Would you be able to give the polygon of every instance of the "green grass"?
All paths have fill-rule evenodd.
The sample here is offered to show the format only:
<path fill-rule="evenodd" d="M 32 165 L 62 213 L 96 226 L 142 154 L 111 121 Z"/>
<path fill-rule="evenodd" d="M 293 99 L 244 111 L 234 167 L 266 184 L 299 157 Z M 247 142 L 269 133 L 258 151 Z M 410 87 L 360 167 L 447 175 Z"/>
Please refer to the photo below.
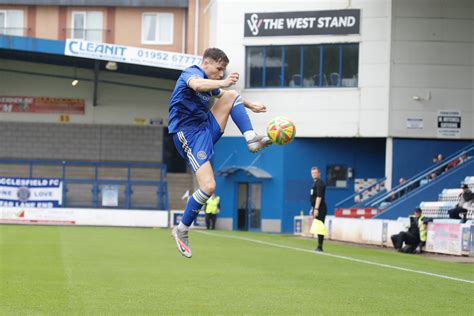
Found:
<path fill-rule="evenodd" d="M 67 315 L 135 315 L 180 314 L 197 315 L 220 314 L 258 315 L 375 314 L 472 315 L 474 306 L 474 284 L 466 283 L 364 264 L 316 254 L 269 246 L 237 239 L 221 238 L 215 235 L 231 235 L 304 249 L 313 249 L 316 241 L 299 239 L 292 236 L 230 232 L 216 232 L 214 236 L 191 231 L 194 258 L 184 259 L 177 252 L 167 229 L 146 229 L 26 226 L 0 225 L 0 315 L 48 314 Z M 470 280 L 474 280 L 474 265 L 440 261 L 421 256 L 406 255 L 380 249 L 371 249 L 350 245 L 327 242 L 325 249 L 327 253 L 335 254 Z"/>

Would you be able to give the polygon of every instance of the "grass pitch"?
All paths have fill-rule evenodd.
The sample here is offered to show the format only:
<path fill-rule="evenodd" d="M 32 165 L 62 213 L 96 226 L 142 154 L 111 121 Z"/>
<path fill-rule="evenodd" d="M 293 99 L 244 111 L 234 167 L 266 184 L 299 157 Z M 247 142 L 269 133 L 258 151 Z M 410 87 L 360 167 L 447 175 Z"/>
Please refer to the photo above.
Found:
<path fill-rule="evenodd" d="M 151 229 L 29 226 L 0 225 L 0 315 L 42 314 L 47 315 L 156 315 L 160 314 L 193 315 L 219 314 L 248 315 L 408 314 L 471 315 L 474 308 L 474 284 L 346 260 L 299 250 L 315 248 L 315 241 L 298 239 L 292 236 L 233 232 L 217 232 L 210 234 L 191 231 L 191 243 L 194 256 L 190 260 L 179 255 L 167 229 Z M 350 245 L 326 242 L 325 249 L 327 253 L 393 266 L 474 281 L 474 264 L 444 262 L 421 256 L 409 255 L 378 249 L 371 249 Z M 284 249 L 273 245 L 289 246 Z"/>

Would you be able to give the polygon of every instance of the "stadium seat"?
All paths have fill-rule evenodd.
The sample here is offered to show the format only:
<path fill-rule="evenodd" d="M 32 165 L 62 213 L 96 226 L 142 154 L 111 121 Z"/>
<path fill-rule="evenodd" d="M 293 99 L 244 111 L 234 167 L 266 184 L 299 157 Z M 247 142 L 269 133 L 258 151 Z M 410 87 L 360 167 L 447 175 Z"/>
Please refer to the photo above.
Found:
<path fill-rule="evenodd" d="M 460 193 L 462 193 L 462 189 L 444 189 L 440 195 L 439 196 L 438 201 L 458 201 Z"/>
<path fill-rule="evenodd" d="M 459 200 L 459 196 L 462 192 L 462 188 L 445 188 L 438 197 L 438 201 L 427 201 L 420 204 L 424 216 L 434 218 L 449 218 L 448 210 L 455 208 Z M 474 176 L 468 176 L 463 180 L 462 184 L 467 184 L 472 190 L 474 187 Z M 469 220 L 474 220 L 474 205 L 468 209 L 467 218 Z"/>

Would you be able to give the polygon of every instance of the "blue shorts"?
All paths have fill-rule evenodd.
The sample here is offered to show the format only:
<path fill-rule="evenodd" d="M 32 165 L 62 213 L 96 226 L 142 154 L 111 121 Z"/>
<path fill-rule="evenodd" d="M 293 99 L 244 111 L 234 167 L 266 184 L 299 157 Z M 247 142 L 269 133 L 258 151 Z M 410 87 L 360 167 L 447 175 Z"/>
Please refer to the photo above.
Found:
<path fill-rule="evenodd" d="M 213 145 L 219 140 L 223 133 L 221 132 L 220 127 L 213 114 L 209 110 L 208 115 L 208 119 L 206 123 L 199 127 L 193 127 L 180 129 L 178 132 L 173 134 L 173 139 L 175 146 L 179 153 L 188 163 L 195 172 L 198 168 L 213 157 L 214 153 Z"/>

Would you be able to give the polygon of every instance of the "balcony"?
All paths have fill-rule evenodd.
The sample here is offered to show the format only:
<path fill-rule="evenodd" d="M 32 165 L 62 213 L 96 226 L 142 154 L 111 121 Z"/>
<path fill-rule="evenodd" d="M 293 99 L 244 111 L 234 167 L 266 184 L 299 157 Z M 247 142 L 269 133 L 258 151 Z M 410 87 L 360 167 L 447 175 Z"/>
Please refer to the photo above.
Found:
<path fill-rule="evenodd" d="M 74 28 L 63 28 L 62 31 L 65 35 L 65 38 L 85 40 L 95 42 L 107 42 L 106 40 L 107 34 L 111 32 L 111 29 L 94 29 Z"/>
<path fill-rule="evenodd" d="M 0 35 L 17 36 L 26 36 L 31 30 L 31 28 L 19 27 L 0 27 Z"/>

